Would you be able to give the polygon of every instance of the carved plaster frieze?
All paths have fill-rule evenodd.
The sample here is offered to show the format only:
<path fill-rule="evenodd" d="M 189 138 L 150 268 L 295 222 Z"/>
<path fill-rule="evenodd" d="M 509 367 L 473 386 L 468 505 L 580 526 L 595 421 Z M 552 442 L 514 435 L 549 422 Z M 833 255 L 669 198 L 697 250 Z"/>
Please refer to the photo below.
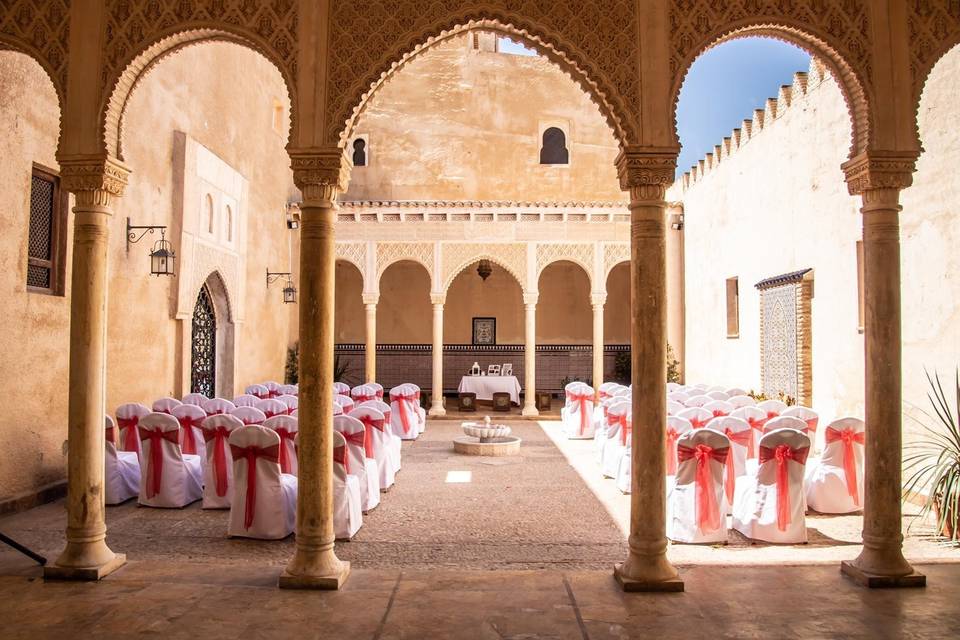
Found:
<path fill-rule="evenodd" d="M 366 279 L 365 267 L 366 261 L 366 244 L 362 242 L 337 242 L 335 246 L 335 251 L 336 259 L 347 261 L 357 267 L 363 277 L 365 283 Z"/>
<path fill-rule="evenodd" d="M 630 247 L 629 243 L 608 243 L 603 245 L 603 256 L 605 272 L 604 277 L 604 283 L 615 266 L 623 262 L 629 262 L 631 257 L 630 254 Z"/>
<path fill-rule="evenodd" d="M 594 255 L 594 245 L 590 243 L 537 243 L 537 275 L 541 274 L 546 267 L 557 261 L 568 261 L 577 264 L 585 270 L 592 288 L 595 278 L 593 271 Z"/>
<path fill-rule="evenodd" d="M 383 242 L 376 245 L 377 254 L 376 258 L 378 282 L 389 265 L 399 261 L 407 260 L 419 263 L 428 271 L 432 282 L 434 275 L 434 245 L 430 243 L 402 242 Z"/>
<path fill-rule="evenodd" d="M 442 258 L 443 290 L 448 290 L 453 281 L 460 272 L 473 263 L 484 258 L 488 259 L 504 268 L 513 275 L 523 290 L 527 290 L 527 246 L 523 243 L 446 243 L 443 245 Z"/>
<path fill-rule="evenodd" d="M 66 156 L 58 158 L 62 187 L 74 194 L 79 205 L 90 204 L 108 205 L 112 199 L 123 195 L 131 170 L 114 158 L 103 156 Z"/>
<path fill-rule="evenodd" d="M 289 151 L 294 181 L 303 193 L 304 201 L 301 208 L 310 203 L 326 204 L 334 201 L 338 193 L 345 191 L 349 183 L 352 164 L 343 150 L 338 147 L 320 149 L 294 150 Z"/>
<path fill-rule="evenodd" d="M 615 162 L 618 172 L 621 189 L 630 193 L 631 202 L 663 201 L 668 187 L 673 183 L 675 176 L 678 148 L 625 147 L 620 152 Z"/>
<path fill-rule="evenodd" d="M 892 190 L 899 190 L 909 187 L 912 183 L 912 175 L 915 170 L 916 162 L 919 154 L 914 152 L 900 152 L 873 151 L 856 156 L 842 165 L 850 195 L 859 195 L 869 191 L 881 189 Z"/>

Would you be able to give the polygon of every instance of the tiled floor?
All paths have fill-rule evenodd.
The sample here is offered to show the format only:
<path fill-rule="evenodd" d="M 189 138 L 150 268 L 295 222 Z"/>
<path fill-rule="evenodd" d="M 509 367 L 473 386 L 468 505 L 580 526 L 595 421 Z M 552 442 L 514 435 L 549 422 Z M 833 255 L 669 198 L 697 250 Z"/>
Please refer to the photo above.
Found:
<path fill-rule="evenodd" d="M 838 557 L 855 557 L 859 518 L 813 522 L 818 530 L 832 525 L 839 532 L 806 546 L 671 546 L 670 556 L 681 568 L 687 591 L 682 594 L 622 594 L 612 577 L 611 565 L 627 556 L 624 518 L 630 499 L 610 489 L 611 481 L 597 478 L 588 443 L 558 439 L 555 424 L 512 423 L 523 443 L 519 457 L 500 459 L 469 458 L 452 453 L 450 439 L 459 431 L 457 423 L 437 422 L 417 442 L 404 444 L 404 471 L 353 541 L 336 545 L 339 557 L 353 561 L 354 571 L 341 593 L 279 591 L 275 583 L 293 548 L 293 542 L 226 539 L 226 511 L 202 511 L 197 504 L 179 511 L 138 508 L 133 502 L 107 509 L 110 546 L 129 555 L 127 565 L 98 584 L 43 583 L 39 568 L 23 556 L 0 547 L 0 638 L 128 637 L 150 635 L 161 638 L 691 638 L 703 636 L 722 638 L 954 638 L 960 619 L 960 551 L 915 538 L 908 540 L 909 556 L 939 563 L 919 565 L 929 578 L 926 589 L 870 592 L 840 577 Z M 0 530 L 52 558 L 63 546 L 64 509 L 60 501 L 0 521 Z"/>

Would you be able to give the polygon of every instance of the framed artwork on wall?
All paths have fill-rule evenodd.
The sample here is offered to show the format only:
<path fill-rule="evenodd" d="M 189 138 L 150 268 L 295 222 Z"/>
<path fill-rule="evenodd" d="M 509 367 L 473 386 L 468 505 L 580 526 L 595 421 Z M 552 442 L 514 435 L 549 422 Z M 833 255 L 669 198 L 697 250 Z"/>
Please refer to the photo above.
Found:
<path fill-rule="evenodd" d="M 474 317 L 472 320 L 472 344 L 477 345 L 496 345 L 496 318 L 492 317 Z"/>

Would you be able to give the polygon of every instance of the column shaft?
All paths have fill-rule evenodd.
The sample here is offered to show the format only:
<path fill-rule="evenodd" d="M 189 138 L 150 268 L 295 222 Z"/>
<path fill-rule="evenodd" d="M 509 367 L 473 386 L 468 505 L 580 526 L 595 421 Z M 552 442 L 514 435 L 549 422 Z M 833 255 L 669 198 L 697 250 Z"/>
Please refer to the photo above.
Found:
<path fill-rule="evenodd" d="M 593 303 L 593 385 L 595 392 L 598 398 L 600 385 L 604 382 L 604 303 Z"/>
<path fill-rule="evenodd" d="M 372 383 L 376 382 L 376 353 L 377 349 L 376 334 L 377 321 L 376 316 L 377 304 L 365 304 L 366 310 L 366 334 L 365 357 L 365 382 Z"/>
<path fill-rule="evenodd" d="M 535 416 L 539 415 L 536 405 L 536 301 L 530 302 L 528 298 L 525 302 L 525 345 L 524 354 L 525 372 L 524 405 L 522 412 L 523 416 Z"/>
<path fill-rule="evenodd" d="M 444 307 L 443 303 L 433 303 L 433 322 L 432 369 L 432 403 L 429 414 L 433 416 L 441 416 L 446 415 L 443 396 L 443 315 Z"/>

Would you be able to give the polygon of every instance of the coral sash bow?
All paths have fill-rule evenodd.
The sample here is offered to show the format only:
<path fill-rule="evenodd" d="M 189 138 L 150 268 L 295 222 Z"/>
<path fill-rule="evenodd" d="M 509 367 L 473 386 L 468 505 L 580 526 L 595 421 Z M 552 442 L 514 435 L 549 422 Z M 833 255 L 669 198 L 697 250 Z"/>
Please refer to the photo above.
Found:
<path fill-rule="evenodd" d="M 674 429 L 670 427 L 667 427 L 666 432 L 666 453 L 667 459 L 666 461 L 667 475 L 675 475 L 677 471 L 677 444 L 676 444 L 680 434 Z"/>
<path fill-rule="evenodd" d="M 196 436 L 193 428 L 199 428 L 206 416 L 198 418 L 180 417 L 178 419 L 183 437 L 181 448 L 184 454 L 197 454 Z"/>
<path fill-rule="evenodd" d="M 729 455 L 726 462 L 726 476 L 725 489 L 728 502 L 732 505 L 736 478 L 735 467 L 735 459 L 734 455 Z M 753 438 L 753 430 L 734 431 L 728 428 L 723 431 L 732 444 L 736 444 L 744 447 L 748 447 Z"/>
<path fill-rule="evenodd" d="M 399 412 L 403 428 L 404 434 L 410 434 L 410 419 L 408 413 L 407 403 L 412 402 L 418 399 L 419 394 L 401 395 L 391 395 L 391 400 L 398 403 Z"/>
<path fill-rule="evenodd" d="M 148 460 L 146 493 L 148 498 L 152 498 L 160 492 L 161 488 L 164 456 L 163 457 L 162 441 L 166 440 L 179 446 L 179 430 L 165 432 L 158 428 L 150 429 L 138 426 L 138 430 L 141 441 L 149 440 L 151 444 L 150 449 L 150 456 Z"/>
<path fill-rule="evenodd" d="M 748 458 L 752 458 L 756 457 L 756 432 L 762 432 L 764 424 L 766 423 L 766 419 L 747 418 L 746 420 L 751 428 L 751 434 L 748 449 Z"/>
<path fill-rule="evenodd" d="M 279 463 L 279 455 L 280 445 L 275 445 L 268 447 L 259 447 L 255 446 L 241 447 L 234 445 L 230 445 L 231 452 L 234 460 L 246 459 L 247 465 L 247 481 L 244 520 L 245 529 L 249 529 L 255 519 L 257 498 L 256 489 L 256 472 L 257 460 L 261 458 L 273 463 Z"/>
<path fill-rule="evenodd" d="M 375 459 L 375 449 L 373 439 L 374 438 L 372 429 L 384 430 L 384 420 L 375 419 L 369 416 L 363 416 L 358 419 L 364 424 L 365 430 L 365 436 L 364 445 L 366 458 Z"/>
<path fill-rule="evenodd" d="M 224 497 L 228 489 L 228 476 L 226 456 L 226 443 L 230 433 L 226 428 L 221 426 L 221 427 L 203 429 L 204 442 L 209 443 L 213 440 L 213 462 L 216 491 L 218 497 Z"/>
<path fill-rule="evenodd" d="M 346 455 L 346 446 L 341 446 L 339 447 L 335 447 L 333 453 L 334 462 L 343 465 L 345 474 L 349 474 L 349 456 Z"/>
<path fill-rule="evenodd" d="M 592 400 L 594 396 L 586 394 L 568 393 L 567 392 L 566 397 L 568 403 L 574 403 L 576 406 L 580 416 L 579 436 L 583 436 L 588 426 L 589 417 L 587 413 L 587 402 Z"/>
<path fill-rule="evenodd" d="M 137 430 L 139 418 L 135 416 L 131 418 L 120 418 L 118 417 L 116 421 L 121 433 L 125 433 L 122 445 L 122 450 L 129 451 L 139 451 L 139 447 L 137 446 L 138 434 Z"/>
<path fill-rule="evenodd" d="M 854 501 L 854 505 L 860 505 L 854 444 L 865 445 L 865 435 L 863 431 L 857 432 L 849 428 L 839 430 L 829 426 L 825 431 L 825 443 L 829 444 L 839 441 L 843 441 L 843 463 L 844 473 L 849 494 Z"/>
<path fill-rule="evenodd" d="M 785 444 L 772 448 L 761 446 L 759 450 L 759 465 L 775 459 L 777 466 L 776 472 L 777 494 L 777 523 L 779 531 L 786 531 L 787 526 L 791 523 L 791 515 L 788 474 L 788 462 L 793 461 L 801 465 L 805 464 L 809 451 L 809 447 L 795 449 Z"/>
<path fill-rule="evenodd" d="M 295 431 L 292 432 L 282 427 L 275 430 L 281 441 L 279 451 L 279 462 L 282 473 L 292 473 L 292 466 L 289 455 L 289 448 L 287 442 L 293 442 L 297 432 Z"/>
<path fill-rule="evenodd" d="M 714 531 L 719 528 L 721 515 L 717 500 L 713 476 L 710 469 L 710 461 L 714 460 L 723 464 L 727 461 L 729 447 L 713 448 L 699 443 L 696 447 L 679 446 L 677 450 L 677 458 L 681 462 L 695 458 L 697 466 L 695 478 L 696 490 L 695 494 L 698 528 L 704 532 Z"/>

